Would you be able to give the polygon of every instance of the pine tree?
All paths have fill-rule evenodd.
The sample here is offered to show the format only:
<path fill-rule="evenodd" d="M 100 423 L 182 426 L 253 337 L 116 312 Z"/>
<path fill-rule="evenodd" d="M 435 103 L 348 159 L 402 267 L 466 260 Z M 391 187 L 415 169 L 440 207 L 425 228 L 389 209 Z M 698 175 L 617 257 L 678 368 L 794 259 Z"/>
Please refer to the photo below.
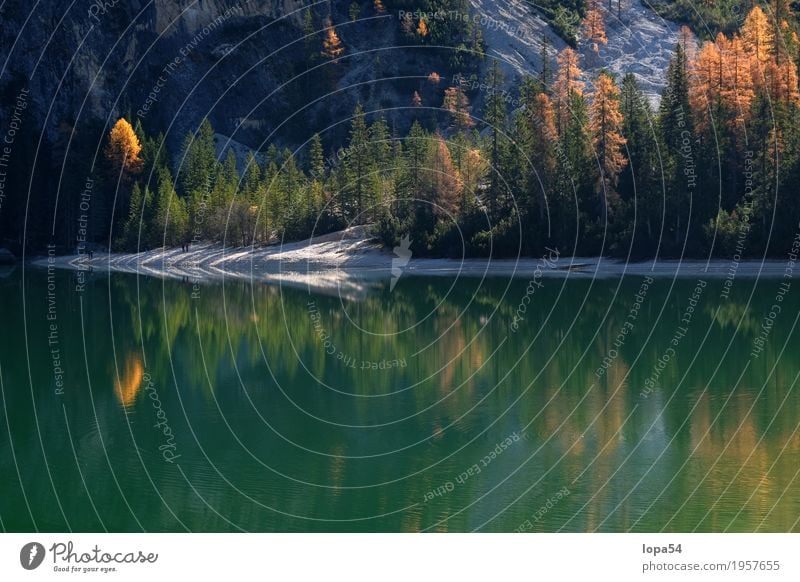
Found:
<path fill-rule="evenodd" d="M 122 249 L 131 251 L 138 250 L 140 227 L 143 216 L 144 204 L 144 193 L 138 181 L 133 187 L 130 199 L 128 216 L 124 224 L 122 234 L 120 238 L 120 245 Z"/>
<path fill-rule="evenodd" d="M 196 134 L 189 133 L 184 143 L 184 154 L 180 162 L 178 183 L 181 196 L 187 197 L 198 190 L 206 195 L 211 185 L 211 178 L 216 169 L 216 150 L 214 140 L 214 130 L 206 117 L 201 124 Z"/>
<path fill-rule="evenodd" d="M 504 196 L 504 188 L 501 183 L 500 176 L 502 175 L 501 160 L 503 153 L 504 141 L 501 135 L 505 128 L 507 116 L 506 102 L 502 95 L 503 77 L 496 60 L 494 60 L 488 81 L 489 93 L 486 103 L 485 114 L 490 131 L 490 150 L 489 154 L 492 167 L 488 196 L 490 213 L 492 220 L 497 220 L 497 214 L 501 201 Z"/>
<path fill-rule="evenodd" d="M 620 176 L 618 190 L 623 202 L 628 204 L 629 212 L 622 219 L 631 229 L 636 225 L 642 225 L 644 232 L 636 240 L 636 248 L 649 253 L 650 248 L 642 247 L 655 239 L 657 234 L 656 227 L 660 222 L 660 170 L 659 155 L 655 133 L 652 126 L 652 113 L 645 97 L 638 86 L 634 75 L 630 73 L 623 78 L 620 100 L 623 122 L 622 134 L 625 138 L 629 162 Z"/>
<path fill-rule="evenodd" d="M 312 178 L 321 182 L 324 180 L 325 170 L 325 164 L 323 147 L 321 138 L 318 133 L 315 133 L 311 141 L 309 159 L 309 172 Z"/>
<path fill-rule="evenodd" d="M 689 86 L 687 76 L 688 63 L 685 50 L 679 42 L 675 54 L 670 62 L 667 73 L 667 84 L 662 95 L 659 114 L 659 126 L 664 146 L 664 163 L 668 189 L 666 203 L 665 228 L 672 231 L 673 252 L 679 251 L 679 243 L 687 236 L 688 226 L 690 191 L 689 182 L 684 174 L 686 160 L 685 155 L 692 155 L 692 161 L 698 154 L 692 112 L 689 102 Z"/>
<path fill-rule="evenodd" d="M 187 240 L 188 214 L 184 201 L 178 197 L 172 178 L 168 170 L 164 170 L 161 175 L 154 203 L 154 213 L 150 227 L 150 241 L 152 246 L 175 246 Z"/>
<path fill-rule="evenodd" d="M 364 222 L 365 199 L 367 192 L 367 185 L 369 161 L 369 134 L 363 109 L 360 103 L 355 108 L 351 124 L 347 154 L 345 161 L 345 171 L 348 183 L 348 189 L 352 194 L 355 204 L 355 219 L 360 222 Z"/>

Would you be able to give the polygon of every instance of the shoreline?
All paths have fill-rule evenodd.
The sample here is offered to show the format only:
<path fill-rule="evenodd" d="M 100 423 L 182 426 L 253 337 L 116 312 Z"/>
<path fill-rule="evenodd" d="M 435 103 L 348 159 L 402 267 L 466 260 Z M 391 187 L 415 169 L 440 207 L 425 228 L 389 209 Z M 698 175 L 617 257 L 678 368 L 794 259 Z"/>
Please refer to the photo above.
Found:
<path fill-rule="evenodd" d="M 235 248 L 209 243 L 195 244 L 185 253 L 181 248 L 162 248 L 136 253 L 95 253 L 91 260 L 86 254 L 36 257 L 26 262 L 36 267 L 50 267 L 79 271 L 109 271 L 204 282 L 228 278 L 337 289 L 352 288 L 356 290 L 369 283 L 402 276 L 448 276 L 529 278 L 548 277 L 576 277 L 583 278 L 637 276 L 725 279 L 740 278 L 781 278 L 788 268 L 787 260 L 670 260 L 626 262 L 620 259 L 603 257 L 563 257 L 553 253 L 537 258 L 503 259 L 470 258 L 466 259 L 418 258 L 402 259 L 367 235 L 361 226 L 305 241 L 257 248 Z"/>

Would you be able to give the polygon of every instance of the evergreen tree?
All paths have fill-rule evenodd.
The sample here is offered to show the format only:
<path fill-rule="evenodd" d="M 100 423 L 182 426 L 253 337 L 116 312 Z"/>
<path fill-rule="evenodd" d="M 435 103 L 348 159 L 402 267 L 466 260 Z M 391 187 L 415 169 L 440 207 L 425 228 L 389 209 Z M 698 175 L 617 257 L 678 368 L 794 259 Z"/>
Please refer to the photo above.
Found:
<path fill-rule="evenodd" d="M 490 216 L 494 222 L 498 219 L 498 211 L 506 191 L 506 186 L 501 182 L 502 172 L 502 164 L 501 159 L 504 155 L 505 140 L 502 135 L 505 129 L 507 117 L 506 102 L 502 94 L 503 86 L 503 76 L 495 59 L 488 81 L 489 93 L 487 100 L 485 116 L 489 127 L 490 134 L 489 157 L 492 167 L 488 195 L 488 204 Z"/>
<path fill-rule="evenodd" d="M 629 236 L 636 234 L 632 232 L 634 225 L 642 225 L 643 229 L 636 238 L 637 248 L 645 253 L 650 252 L 655 248 L 652 243 L 661 235 L 657 227 L 661 221 L 661 190 L 659 152 L 656 134 L 652 122 L 653 116 L 649 104 L 640 89 L 633 74 L 629 73 L 623 79 L 620 101 L 624 121 L 622 134 L 625 138 L 629 163 L 620 176 L 618 190 L 627 211 L 621 215 L 624 222 L 621 230 L 629 230 Z"/>
<path fill-rule="evenodd" d="M 370 146 L 370 139 L 364 112 L 360 102 L 356 107 L 352 118 L 348 147 L 344 165 L 347 182 L 348 197 L 355 205 L 353 218 L 360 223 L 365 222 L 364 208 L 369 203 L 366 199 L 368 195 L 368 177 Z"/>

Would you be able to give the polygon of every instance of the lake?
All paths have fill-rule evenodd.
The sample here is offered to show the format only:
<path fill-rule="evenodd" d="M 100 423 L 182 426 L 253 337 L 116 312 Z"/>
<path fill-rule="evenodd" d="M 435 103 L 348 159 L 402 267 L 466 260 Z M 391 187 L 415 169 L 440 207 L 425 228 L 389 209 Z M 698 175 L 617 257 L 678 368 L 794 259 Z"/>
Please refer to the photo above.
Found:
<path fill-rule="evenodd" d="M 800 395 L 798 391 L 800 294 L 780 279 L 703 280 L 635 277 L 595 279 L 569 277 L 540 279 L 413 277 L 369 282 L 345 294 L 227 280 L 208 284 L 94 272 L 82 283 L 70 272 L 20 267 L 0 279 L 3 332 L 0 342 L 3 417 L 0 421 L 0 524 L 5 531 L 579 531 L 797 531 L 800 514 Z"/>

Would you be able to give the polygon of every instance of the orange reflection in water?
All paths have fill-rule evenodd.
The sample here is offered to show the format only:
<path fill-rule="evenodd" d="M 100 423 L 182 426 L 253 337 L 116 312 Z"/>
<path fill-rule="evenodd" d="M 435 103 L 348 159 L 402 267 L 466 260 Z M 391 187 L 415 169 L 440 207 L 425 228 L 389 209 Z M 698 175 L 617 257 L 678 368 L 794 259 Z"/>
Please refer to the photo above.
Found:
<path fill-rule="evenodd" d="M 117 398 L 124 407 L 132 406 L 141 388 L 144 370 L 140 357 L 132 353 L 128 355 L 122 375 L 117 380 L 115 384 L 115 391 Z"/>

